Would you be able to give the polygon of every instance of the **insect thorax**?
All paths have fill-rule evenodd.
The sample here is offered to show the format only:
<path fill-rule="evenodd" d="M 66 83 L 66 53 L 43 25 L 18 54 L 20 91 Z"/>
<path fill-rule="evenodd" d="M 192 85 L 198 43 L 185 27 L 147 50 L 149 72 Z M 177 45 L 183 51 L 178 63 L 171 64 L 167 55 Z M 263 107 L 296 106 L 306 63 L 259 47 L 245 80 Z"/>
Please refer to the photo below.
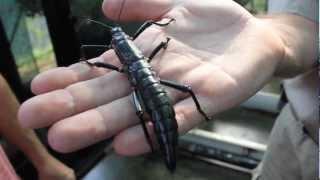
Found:
<path fill-rule="evenodd" d="M 129 36 L 124 33 L 119 26 L 119 29 L 113 28 L 114 29 L 113 31 L 111 44 L 116 53 L 120 60 L 122 64 L 130 64 L 139 60 L 144 59 L 144 57 L 142 53 L 136 46 Z"/>

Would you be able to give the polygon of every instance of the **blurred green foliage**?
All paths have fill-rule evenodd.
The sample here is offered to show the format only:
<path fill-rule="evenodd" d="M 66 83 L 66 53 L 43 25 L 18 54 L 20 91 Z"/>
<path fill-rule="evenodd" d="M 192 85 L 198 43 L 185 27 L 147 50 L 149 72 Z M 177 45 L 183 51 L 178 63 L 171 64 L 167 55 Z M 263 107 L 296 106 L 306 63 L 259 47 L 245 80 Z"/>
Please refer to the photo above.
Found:
<path fill-rule="evenodd" d="M 103 1 L 104 0 L 69 0 L 69 1 L 71 5 L 71 10 L 75 15 L 80 16 L 87 16 L 89 15 L 93 17 L 98 17 L 101 13 L 101 5 Z M 41 0 L 16 0 L 19 6 L 24 10 L 27 15 L 32 16 L 43 13 L 42 12 L 42 7 Z"/>
<path fill-rule="evenodd" d="M 16 0 L 18 4 L 27 15 L 32 16 L 37 15 L 35 14 L 40 14 L 42 11 L 41 1 L 39 0 Z"/>

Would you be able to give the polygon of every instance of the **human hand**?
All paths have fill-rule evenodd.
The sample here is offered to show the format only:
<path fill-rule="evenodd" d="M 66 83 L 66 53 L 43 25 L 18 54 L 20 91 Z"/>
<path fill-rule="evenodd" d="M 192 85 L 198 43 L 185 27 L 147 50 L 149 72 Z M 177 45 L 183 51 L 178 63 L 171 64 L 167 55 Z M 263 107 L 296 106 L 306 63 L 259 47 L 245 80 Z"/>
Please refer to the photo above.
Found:
<path fill-rule="evenodd" d="M 157 72 L 161 79 L 166 79 L 190 85 L 196 94 L 205 112 L 211 116 L 237 105 L 258 91 L 272 76 L 282 55 L 281 41 L 268 24 L 252 16 L 244 9 L 233 1 L 219 0 L 212 1 L 208 0 L 127 0 L 119 20 L 160 20 L 166 18 L 173 18 L 177 21 L 164 28 L 152 26 L 140 35 L 135 42 L 147 57 L 153 49 L 168 37 L 172 38 L 167 49 L 159 53 L 151 62 L 153 69 Z M 129 84 L 125 75 L 103 69 L 91 68 L 81 62 L 68 67 L 60 67 L 41 74 L 32 81 L 32 90 L 37 96 L 24 103 L 19 112 L 19 119 L 25 127 L 37 128 L 52 125 L 49 131 L 49 144 L 56 150 L 62 152 L 70 152 L 87 146 L 101 140 L 115 136 L 113 146 L 118 153 L 125 155 L 136 155 L 150 151 L 129 96 L 131 92 Z M 188 95 L 169 88 L 166 89 L 173 102 L 180 133 L 186 132 L 201 122 L 203 117 L 198 113 L 192 100 Z M 121 1 L 115 0 L 104 1 L 103 9 L 108 17 L 117 20 Z M 103 61 L 119 66 L 121 64 L 112 50 L 91 61 Z M 148 128 L 153 137 L 152 127 L 149 123 Z"/>

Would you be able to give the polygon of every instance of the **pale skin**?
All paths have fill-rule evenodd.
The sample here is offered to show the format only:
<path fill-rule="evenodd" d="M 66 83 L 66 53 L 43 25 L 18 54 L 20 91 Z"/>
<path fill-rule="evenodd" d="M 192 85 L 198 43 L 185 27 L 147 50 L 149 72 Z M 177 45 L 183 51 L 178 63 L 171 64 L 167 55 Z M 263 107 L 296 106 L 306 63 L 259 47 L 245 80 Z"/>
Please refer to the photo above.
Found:
<path fill-rule="evenodd" d="M 291 77 L 314 68 L 316 58 L 316 24 L 304 18 L 294 15 L 278 15 L 260 18 L 255 17 L 231 0 L 127 0 L 119 20 L 118 17 L 121 1 L 117 0 L 105 0 L 103 6 L 106 16 L 114 20 L 128 21 L 133 20 L 158 20 L 167 21 L 167 17 L 177 20 L 165 28 L 153 26 L 141 34 L 135 42 L 146 56 L 162 41 L 168 37 L 172 38 L 167 49 L 159 53 L 151 63 L 160 78 L 174 81 L 191 86 L 196 94 L 205 112 L 211 116 L 235 106 L 247 99 L 264 86 L 274 76 Z M 24 103 L 19 112 L 19 118 L 22 125 L 26 127 L 36 128 L 51 126 L 49 133 L 49 144 L 56 150 L 62 152 L 69 152 L 77 150 L 107 138 L 114 136 L 113 148 L 121 155 L 138 155 L 150 151 L 137 117 L 130 96 L 131 90 L 125 75 L 107 70 L 87 67 L 83 62 L 66 67 L 61 67 L 42 73 L 32 81 L 32 90 L 37 96 Z M 198 113 L 191 98 L 186 94 L 167 88 L 170 97 L 173 103 L 179 128 L 179 133 L 183 134 L 203 121 L 203 117 Z M 99 57 L 89 61 L 97 61 L 106 62 L 119 66 L 119 61 L 111 49 Z M 154 138 L 152 125 L 148 124 L 149 131 Z"/>
<path fill-rule="evenodd" d="M 19 104 L 16 98 L 10 89 L 4 78 L 0 74 L 0 95 L 1 99 L 0 114 L 0 134 L 9 142 L 17 146 L 29 159 L 37 170 L 39 180 L 74 180 L 75 178 L 74 171 L 50 155 L 44 146 L 39 140 L 36 135 L 31 129 L 27 128 L 22 128 L 18 122 L 17 117 L 17 113 L 19 108 Z"/>

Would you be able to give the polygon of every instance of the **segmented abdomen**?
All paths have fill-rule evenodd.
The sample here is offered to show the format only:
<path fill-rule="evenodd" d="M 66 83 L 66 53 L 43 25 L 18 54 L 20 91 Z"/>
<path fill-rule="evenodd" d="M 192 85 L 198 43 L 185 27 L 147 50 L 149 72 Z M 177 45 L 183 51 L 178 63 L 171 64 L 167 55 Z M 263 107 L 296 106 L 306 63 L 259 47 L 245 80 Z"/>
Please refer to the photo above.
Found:
<path fill-rule="evenodd" d="M 129 68 L 130 75 L 131 79 L 130 79 L 138 90 L 140 94 L 145 108 L 148 114 L 152 117 L 152 121 L 155 127 L 156 133 L 164 133 L 173 130 L 174 132 L 177 128 L 177 123 L 175 119 L 175 113 L 171 103 L 171 101 L 166 92 L 162 86 L 152 70 L 150 65 L 145 60 L 141 60 L 132 64 Z"/>
<path fill-rule="evenodd" d="M 177 131 L 178 127 L 175 117 L 175 113 L 170 99 L 167 94 L 165 90 L 160 83 L 155 74 L 152 70 L 151 66 L 144 60 L 140 60 L 135 62 L 129 66 L 129 79 L 133 85 L 137 88 L 142 102 L 145 109 L 150 116 L 153 123 L 156 137 L 160 146 L 160 149 L 165 157 L 165 161 L 167 166 L 170 170 L 174 170 L 176 165 L 176 148 L 178 135 Z"/>

